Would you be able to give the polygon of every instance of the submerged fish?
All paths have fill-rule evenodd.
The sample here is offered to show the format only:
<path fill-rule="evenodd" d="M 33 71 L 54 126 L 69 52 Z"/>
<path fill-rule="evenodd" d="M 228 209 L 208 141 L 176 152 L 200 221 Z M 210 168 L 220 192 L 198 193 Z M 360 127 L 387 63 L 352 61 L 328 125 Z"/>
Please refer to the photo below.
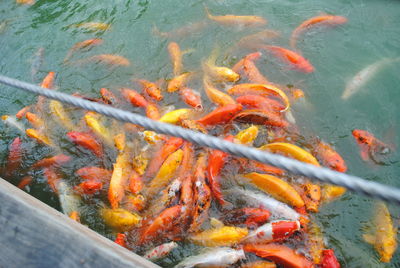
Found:
<path fill-rule="evenodd" d="M 393 226 L 393 225 L 390 213 L 387 207 L 383 202 L 376 203 L 375 211 L 375 215 L 373 223 L 374 225 L 373 227 L 374 231 L 372 234 L 368 233 L 363 235 L 364 240 L 368 243 L 373 245 L 376 250 L 380 256 L 380 260 L 383 262 L 390 262 L 391 259 L 397 247 L 397 243 L 396 239 L 397 235 L 397 230 Z"/>
<path fill-rule="evenodd" d="M 103 31 L 108 30 L 111 26 L 110 24 L 98 22 L 84 22 L 86 23 L 81 23 L 74 25 L 75 27 L 84 29 L 94 31 Z"/>
<path fill-rule="evenodd" d="M 218 16 L 211 15 L 208 9 L 205 6 L 205 10 L 208 18 L 222 25 L 229 26 L 262 26 L 267 24 L 267 20 L 259 16 L 239 15 L 234 15 L 230 14 L 226 15 Z"/>
<path fill-rule="evenodd" d="M 145 253 L 143 257 L 150 260 L 154 261 L 164 257 L 168 255 L 171 251 L 177 247 L 178 247 L 178 244 L 175 242 L 168 242 L 170 243 L 165 243 L 150 250 Z"/>
<path fill-rule="evenodd" d="M 312 27 L 319 25 L 327 25 L 332 26 L 346 23 L 347 22 L 347 18 L 340 16 L 331 15 L 325 14 L 321 14 L 323 15 L 316 16 L 309 19 L 308 19 L 299 25 L 293 32 L 291 37 L 290 42 L 291 47 L 295 49 L 296 47 L 297 39 L 300 34 L 301 34 L 306 30 Z"/>
<path fill-rule="evenodd" d="M 4 115 L 0 117 L 6 125 L 13 127 L 19 130 L 20 132 L 25 133 L 25 128 L 21 122 L 19 122 L 15 116 Z"/>
<path fill-rule="evenodd" d="M 244 253 L 243 249 L 237 250 L 227 247 L 221 247 L 219 248 L 212 248 L 204 250 L 201 254 L 189 257 L 185 259 L 181 262 L 176 265 L 175 268 L 187 268 L 194 267 L 199 265 L 206 266 L 212 266 L 216 265 L 221 266 L 225 266 L 233 264 L 239 260 L 246 258 Z"/>
<path fill-rule="evenodd" d="M 392 59 L 388 58 L 384 58 L 374 63 L 367 66 L 357 73 L 352 79 L 347 82 L 345 89 L 341 97 L 344 101 L 348 99 L 355 94 L 363 87 L 380 71 L 385 67 L 390 64 L 400 61 L 400 58 L 396 58 Z"/>
<path fill-rule="evenodd" d="M 40 47 L 36 52 L 33 57 L 32 59 L 31 70 L 31 78 L 33 82 L 35 82 L 35 78 L 39 70 L 43 63 L 44 58 L 44 54 L 45 50 L 43 47 Z"/>
<path fill-rule="evenodd" d="M 56 185 L 57 191 L 59 195 L 59 199 L 61 208 L 64 214 L 69 215 L 74 211 L 80 211 L 81 201 L 81 199 L 79 195 L 75 194 L 71 186 L 63 180 L 59 180 L 59 181 Z"/>
<path fill-rule="evenodd" d="M 386 144 L 378 139 L 372 134 L 365 130 L 356 129 L 352 131 L 353 136 L 360 148 L 360 155 L 363 160 L 366 161 L 371 159 L 375 162 L 380 162 L 379 156 L 385 155 L 391 152 L 392 146 Z"/>

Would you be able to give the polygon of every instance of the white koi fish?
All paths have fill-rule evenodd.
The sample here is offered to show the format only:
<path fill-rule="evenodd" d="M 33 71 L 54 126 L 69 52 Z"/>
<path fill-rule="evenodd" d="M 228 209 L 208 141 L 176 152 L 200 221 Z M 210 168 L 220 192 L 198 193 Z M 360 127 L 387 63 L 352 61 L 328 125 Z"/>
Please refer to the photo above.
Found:
<path fill-rule="evenodd" d="M 175 242 L 168 242 L 170 243 L 165 243 L 147 251 L 143 256 L 145 258 L 149 260 L 154 261 L 164 257 L 168 255 L 171 251 L 177 247 L 178 247 L 178 244 Z"/>
<path fill-rule="evenodd" d="M 174 267 L 177 268 L 185 268 L 194 267 L 198 265 L 207 266 L 219 265 L 218 266 L 230 265 L 237 262 L 238 260 L 246 258 L 244 253 L 243 249 L 237 250 L 227 247 L 221 247 L 219 248 L 213 248 L 207 249 L 198 255 L 192 256 L 185 259 Z"/>
<path fill-rule="evenodd" d="M 388 65 L 393 63 L 396 62 L 400 61 L 400 58 L 391 59 L 389 58 L 384 58 L 370 65 L 369 65 L 357 73 L 346 85 L 346 87 L 341 97 L 344 100 L 346 100 L 356 93 L 364 86 L 382 69 Z"/>

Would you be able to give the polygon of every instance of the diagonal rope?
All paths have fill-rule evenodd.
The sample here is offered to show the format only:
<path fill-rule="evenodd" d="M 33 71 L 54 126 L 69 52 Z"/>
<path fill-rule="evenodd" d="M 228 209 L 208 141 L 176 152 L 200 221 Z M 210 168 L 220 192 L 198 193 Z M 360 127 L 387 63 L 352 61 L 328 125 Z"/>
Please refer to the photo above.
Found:
<path fill-rule="evenodd" d="M 318 167 L 285 157 L 242 145 L 236 144 L 208 135 L 186 129 L 173 125 L 152 120 L 144 116 L 114 108 L 113 107 L 89 101 L 63 93 L 42 88 L 38 86 L 0 75 L 0 83 L 44 96 L 78 107 L 96 112 L 113 118 L 118 120 L 135 124 L 142 126 L 147 129 L 159 133 L 182 138 L 193 143 L 206 147 L 220 150 L 230 154 L 269 164 L 288 171 L 294 174 L 304 176 L 325 183 L 333 184 L 344 187 L 356 193 L 394 203 L 400 204 L 400 189 L 393 187 L 370 181 L 354 176 L 330 170 L 326 168 Z"/>

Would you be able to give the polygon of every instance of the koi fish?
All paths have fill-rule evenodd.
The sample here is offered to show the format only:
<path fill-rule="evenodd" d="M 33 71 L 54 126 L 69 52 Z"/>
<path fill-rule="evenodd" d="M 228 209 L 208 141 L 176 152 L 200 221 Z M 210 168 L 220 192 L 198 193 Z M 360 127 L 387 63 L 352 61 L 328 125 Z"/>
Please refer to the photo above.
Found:
<path fill-rule="evenodd" d="M 31 5 L 35 4 L 36 1 L 34 0 L 16 0 L 16 3 L 19 4 L 27 5 Z"/>
<path fill-rule="evenodd" d="M 35 53 L 33 56 L 31 66 L 31 78 L 33 82 L 35 82 L 35 78 L 39 70 L 42 65 L 44 60 L 44 56 L 45 50 L 43 47 L 40 47 Z"/>
<path fill-rule="evenodd" d="M 274 241 L 280 241 L 288 238 L 294 234 L 295 232 L 300 230 L 300 221 L 273 221 L 275 222 L 267 223 L 250 232 L 241 242 L 244 243 L 268 243 Z"/>
<path fill-rule="evenodd" d="M 161 116 L 160 117 L 160 113 L 156 104 L 149 102 L 145 108 L 146 116 L 151 119 L 154 120 L 159 120 Z"/>
<path fill-rule="evenodd" d="M 188 25 L 175 29 L 169 32 L 161 32 L 155 25 L 152 30 L 155 35 L 166 38 L 180 38 L 184 37 L 188 35 L 191 35 L 198 32 L 202 30 L 208 25 L 208 21 L 203 20 L 198 22 L 193 23 L 189 23 Z"/>
<path fill-rule="evenodd" d="M 117 238 L 113 241 L 117 244 L 123 247 L 127 248 L 126 239 L 126 235 L 122 233 L 117 233 L 116 237 Z"/>
<path fill-rule="evenodd" d="M 290 44 L 293 49 L 297 48 L 296 47 L 298 37 L 305 31 L 311 28 L 316 26 L 323 25 L 333 26 L 342 24 L 347 23 L 348 19 L 342 16 L 339 16 L 324 14 L 308 19 L 299 25 L 292 33 L 290 40 Z"/>
<path fill-rule="evenodd" d="M 236 98 L 236 101 L 244 106 L 246 106 L 249 108 L 257 109 L 277 113 L 277 114 L 284 110 L 285 106 L 280 103 L 279 101 L 259 95 L 253 95 L 249 94 L 251 95 L 243 95 Z"/>
<path fill-rule="evenodd" d="M 182 52 L 179 46 L 176 42 L 170 42 L 168 45 L 168 50 L 172 64 L 173 68 L 173 72 L 174 76 L 179 76 L 182 72 L 183 65 L 182 62 Z"/>
<path fill-rule="evenodd" d="M 10 177 L 14 172 L 18 171 L 18 170 L 22 163 L 23 151 L 22 146 L 22 142 L 21 138 L 17 137 L 12 142 L 9 146 L 9 151 L 7 160 L 7 164 L 5 169 L 5 173 L 6 177 Z"/>
<path fill-rule="evenodd" d="M 49 103 L 49 107 L 51 114 L 52 115 L 53 115 L 55 120 L 54 121 L 58 123 L 60 126 L 65 128 L 70 131 L 71 131 L 75 128 L 74 124 L 71 119 L 61 102 L 53 100 L 52 99 Z"/>
<path fill-rule="evenodd" d="M 274 55 L 294 68 L 302 72 L 309 73 L 310 73 L 314 72 L 314 68 L 309 61 L 299 54 L 293 51 L 281 47 L 275 46 L 262 45 L 261 48 L 271 51 Z"/>
<path fill-rule="evenodd" d="M 237 26 L 254 27 L 263 26 L 267 24 L 267 20 L 259 16 L 248 16 L 230 15 L 217 16 L 211 15 L 207 7 L 205 7 L 205 11 L 209 19 L 218 23 L 222 25 L 229 26 Z"/>
<path fill-rule="evenodd" d="M 218 247 L 216 248 L 212 248 L 201 251 L 200 254 L 188 257 L 176 265 L 174 268 L 189 268 L 197 266 L 226 266 L 231 265 L 242 259 L 245 259 L 245 255 L 243 250 L 241 249 L 238 250 L 227 247 Z"/>
<path fill-rule="evenodd" d="M 4 115 L 0 117 L 3 121 L 3 123 L 7 125 L 15 128 L 21 132 L 21 133 L 25 133 L 25 127 L 21 124 L 23 123 L 19 122 L 15 116 Z"/>
<path fill-rule="evenodd" d="M 202 110 L 203 108 L 201 97 L 199 92 L 196 91 L 189 88 L 183 88 L 183 89 L 179 91 L 179 93 L 181 96 L 183 101 L 188 105 L 192 107 L 196 110 Z"/>
<path fill-rule="evenodd" d="M 243 268 L 276 268 L 276 264 L 272 262 L 266 261 L 254 261 L 254 262 L 242 264 L 240 267 Z"/>
<path fill-rule="evenodd" d="M 145 107 L 148 105 L 148 101 L 141 95 L 136 91 L 131 89 L 125 88 L 121 88 L 121 92 L 122 94 L 125 98 L 128 101 L 133 105 L 139 107 Z"/>
<path fill-rule="evenodd" d="M 203 80 L 204 89 L 206 94 L 210 101 L 216 104 L 217 105 L 222 106 L 230 104 L 236 104 L 235 100 L 232 97 L 225 93 L 215 88 L 207 76 L 205 76 Z"/>
<path fill-rule="evenodd" d="M 289 156 L 299 161 L 303 162 L 317 166 L 321 166 L 320 165 L 313 155 L 301 148 L 295 145 L 287 143 L 271 143 L 263 146 L 258 149 L 263 150 L 267 150 L 272 152 L 273 153 L 280 153 L 284 155 Z"/>
<path fill-rule="evenodd" d="M 249 234 L 247 228 L 243 228 L 228 226 L 221 226 L 223 227 L 209 229 L 194 235 L 189 238 L 194 244 L 204 246 L 210 247 L 221 246 L 231 246 L 236 244 Z"/>
<path fill-rule="evenodd" d="M 17 119 L 21 119 L 26 116 L 26 113 L 32 108 L 29 104 L 29 106 L 26 106 L 19 110 L 15 115 L 15 116 Z"/>
<path fill-rule="evenodd" d="M 167 91 L 171 93 L 184 88 L 186 83 L 188 79 L 192 74 L 193 73 L 187 72 L 176 76 L 170 80 L 167 87 Z"/>
<path fill-rule="evenodd" d="M 131 170 L 129 159 L 129 152 L 125 151 L 119 153 L 116 160 L 111 178 L 109 187 L 108 192 L 108 199 L 112 208 L 114 209 L 118 208 L 120 203 L 125 195 L 125 187 L 128 181 Z"/>
<path fill-rule="evenodd" d="M 33 182 L 33 180 L 32 176 L 27 176 L 23 177 L 20 181 L 17 186 L 20 189 L 24 189 L 28 186 Z"/>
<path fill-rule="evenodd" d="M 84 116 L 84 120 L 90 129 L 94 132 L 96 136 L 100 137 L 108 146 L 112 147 L 114 146 L 114 142 L 113 141 L 112 136 L 108 128 L 99 120 L 100 118 L 99 114 L 97 114 L 93 112 L 87 112 Z"/>
<path fill-rule="evenodd" d="M 269 211 L 265 209 L 255 208 L 243 208 L 241 209 L 231 210 L 224 214 L 222 218 L 221 219 L 225 224 L 234 225 L 239 224 L 243 224 L 247 226 L 248 227 L 254 227 L 264 223 L 268 220 L 270 216 L 270 212 Z"/>
<path fill-rule="evenodd" d="M 321 268 L 340 268 L 341 266 L 336 257 L 333 249 L 326 249 L 322 251 L 322 255 Z"/>
<path fill-rule="evenodd" d="M 50 146 L 54 146 L 54 144 L 49 137 L 43 134 L 42 134 L 35 129 L 27 129 L 25 132 L 27 136 L 34 139 L 40 143 Z"/>
<path fill-rule="evenodd" d="M 248 204 L 254 207 L 258 207 L 264 209 L 266 209 L 271 212 L 271 217 L 274 219 L 285 219 L 293 221 L 296 221 L 300 219 L 300 215 L 294 210 L 287 205 L 270 197 L 269 197 L 262 193 L 250 190 L 245 190 L 237 188 L 233 188 L 233 189 L 225 191 L 228 195 L 226 196 L 237 196 L 244 200 Z"/>
<path fill-rule="evenodd" d="M 184 109 L 180 109 L 174 110 L 163 115 L 159 120 L 161 122 L 173 124 L 177 124 L 178 123 L 182 120 L 188 119 L 191 115 L 193 110 L 192 109 L 188 109 L 182 108 Z"/>
<path fill-rule="evenodd" d="M 257 137 L 259 132 L 259 127 L 254 125 L 251 126 L 239 132 L 235 137 L 235 141 L 237 141 L 241 144 L 246 144 L 251 145 Z"/>
<path fill-rule="evenodd" d="M 103 42 L 103 40 L 98 38 L 92 38 L 94 39 L 89 39 L 84 41 L 78 42 L 72 46 L 72 47 L 68 52 L 65 58 L 64 59 L 64 63 L 66 63 L 73 55 L 76 51 L 86 49 L 90 49 L 95 46 L 101 45 Z"/>
<path fill-rule="evenodd" d="M 313 263 L 304 256 L 298 253 L 294 250 L 284 245 L 275 244 L 271 243 L 272 244 L 261 244 L 255 245 L 251 244 L 247 244 L 243 246 L 244 251 L 256 254 L 258 256 L 263 258 L 267 258 L 284 267 L 297 268 L 310 268 L 314 267 Z"/>
<path fill-rule="evenodd" d="M 104 31 L 108 30 L 111 26 L 110 24 L 98 22 L 84 22 L 86 23 L 81 23 L 73 25 L 75 26 L 75 27 L 92 31 Z"/>
<path fill-rule="evenodd" d="M 203 223 L 207 219 L 208 213 L 211 203 L 211 190 L 205 180 L 206 174 L 205 174 L 207 166 L 207 159 L 204 154 L 200 154 L 195 167 L 194 178 L 195 178 L 194 187 L 194 199 L 195 201 L 194 206 L 193 219 L 191 224 L 189 228 L 189 232 L 195 232 Z"/>
<path fill-rule="evenodd" d="M 156 101 L 160 101 L 164 98 L 163 97 L 161 93 L 161 89 L 156 84 L 146 80 L 138 80 L 138 82 L 142 85 L 143 89 L 144 93 L 145 92 L 152 98 Z"/>
<path fill-rule="evenodd" d="M 343 172 L 343 173 L 347 171 L 347 167 L 345 162 L 341 156 L 329 145 L 319 140 L 313 149 L 313 153 L 317 158 L 323 165 L 328 167 L 333 170 L 335 170 L 339 172 Z"/>
<path fill-rule="evenodd" d="M 71 161 L 71 157 L 68 156 L 63 154 L 58 154 L 60 155 L 52 156 L 54 157 L 45 158 L 36 162 L 36 163 L 32 165 L 33 170 L 34 169 L 47 167 L 56 166 L 60 166 L 65 164 Z"/>
<path fill-rule="evenodd" d="M 324 237 L 321 229 L 319 225 L 314 221 L 310 221 L 307 226 L 306 233 L 307 237 L 306 240 L 306 244 L 309 250 L 309 252 L 315 264 L 321 264 L 321 260 L 323 259 L 323 251 L 325 247 Z"/>
<path fill-rule="evenodd" d="M 86 180 L 74 187 L 74 191 L 80 194 L 91 195 L 92 195 L 98 192 L 103 188 L 103 184 L 101 181 L 90 179 L 91 180 Z"/>
<path fill-rule="evenodd" d="M 237 113 L 232 119 L 232 121 L 240 122 L 245 123 L 250 123 L 260 125 L 266 125 L 284 128 L 288 126 L 288 122 L 284 119 L 281 116 L 269 111 L 263 110 L 253 109 L 251 110 L 247 110 Z"/>
<path fill-rule="evenodd" d="M 81 199 L 79 195 L 75 194 L 71 186 L 63 180 L 60 178 L 58 182 L 55 183 L 55 185 L 58 195 L 62 212 L 67 215 L 69 215 L 74 211 L 80 211 L 81 203 Z"/>
<path fill-rule="evenodd" d="M 103 150 L 102 145 L 98 142 L 96 140 L 92 135 L 88 133 L 72 131 L 67 133 L 67 137 L 73 142 L 78 145 L 90 151 L 95 155 L 100 158 L 103 156 Z"/>
<path fill-rule="evenodd" d="M 244 62 L 246 59 L 249 60 L 254 61 L 259 59 L 262 55 L 262 53 L 260 52 L 254 52 L 249 54 L 248 54 L 236 63 L 232 68 L 232 70 L 238 73 L 241 73 L 243 70 L 243 66 Z"/>
<path fill-rule="evenodd" d="M 100 214 L 106 224 L 107 225 L 118 231 L 124 232 L 130 230 L 141 223 L 142 219 L 138 214 L 134 213 L 132 213 L 124 209 L 120 208 L 112 209 L 107 208 L 103 208 L 101 209 L 100 210 Z"/>
<path fill-rule="evenodd" d="M 255 48 L 257 48 L 253 45 L 256 44 L 268 42 L 272 39 L 278 38 L 281 34 L 278 32 L 273 30 L 267 29 L 253 34 L 247 35 L 241 38 L 236 44 L 237 47 L 246 48 L 250 49 Z"/>
<path fill-rule="evenodd" d="M 101 88 L 100 91 L 101 97 L 104 103 L 111 105 L 117 105 L 121 102 L 120 101 L 114 94 L 114 93 L 109 90 L 105 88 Z"/>
<path fill-rule="evenodd" d="M 89 63 L 94 62 L 105 64 L 113 66 L 122 66 L 126 67 L 131 65 L 130 61 L 126 58 L 122 56 L 114 54 L 99 54 L 101 55 L 96 55 L 80 60 L 75 61 L 74 64 L 85 64 Z"/>
<path fill-rule="evenodd" d="M 282 201 L 292 206 L 300 208 L 304 206 L 305 204 L 303 200 L 299 194 L 290 184 L 283 180 L 277 177 L 271 175 L 252 172 L 253 173 L 244 174 L 243 176 L 248 179 L 249 179 L 251 183 L 255 185 L 260 189 L 264 191 L 272 196 L 278 200 Z"/>
<path fill-rule="evenodd" d="M 380 60 L 367 66 L 361 70 L 351 79 L 347 83 L 344 91 L 341 97 L 344 101 L 348 99 L 355 94 L 359 92 L 361 88 L 362 88 L 373 78 L 384 68 L 388 65 L 396 62 L 400 61 L 400 58 L 393 58 L 395 59 L 388 58 L 384 58 Z"/>
<path fill-rule="evenodd" d="M 33 113 L 29 112 L 28 111 L 25 115 L 26 118 L 29 122 L 34 128 L 40 129 L 44 127 L 44 122 L 40 117 Z"/>
<path fill-rule="evenodd" d="M 352 134 L 360 148 L 360 153 L 361 157 L 364 161 L 368 161 L 370 159 L 374 161 L 375 162 L 379 162 L 377 158 L 379 155 L 383 155 L 387 154 L 391 152 L 391 146 L 388 145 L 378 139 L 372 134 L 367 131 L 363 130 L 356 129 L 352 131 Z"/>
<path fill-rule="evenodd" d="M 230 68 L 221 66 L 217 66 L 212 63 L 208 62 L 207 62 L 203 64 L 203 68 L 208 75 L 218 82 L 230 82 L 232 83 L 238 81 L 240 77 L 240 75 L 235 72 L 231 69 Z"/>
<path fill-rule="evenodd" d="M 169 243 L 165 243 L 147 251 L 143 256 L 145 258 L 152 261 L 155 261 L 159 259 L 163 258 L 169 254 L 172 250 L 178 247 L 178 244 L 175 242 L 167 242 Z"/>
<path fill-rule="evenodd" d="M 397 231 L 393 225 L 391 216 L 389 211 L 387 207 L 383 202 L 380 202 L 375 204 L 375 215 L 373 223 L 373 233 L 364 234 L 363 237 L 365 241 L 373 246 L 380 256 L 380 261 L 388 263 L 390 261 L 397 248 L 397 243 L 396 239 L 397 235 Z"/>
<path fill-rule="evenodd" d="M 195 121 L 205 126 L 211 126 L 219 124 L 223 124 L 231 121 L 231 120 L 236 114 L 242 110 L 242 106 L 239 104 L 227 104 L 227 105 L 214 109 L 213 111 L 201 118 Z"/>

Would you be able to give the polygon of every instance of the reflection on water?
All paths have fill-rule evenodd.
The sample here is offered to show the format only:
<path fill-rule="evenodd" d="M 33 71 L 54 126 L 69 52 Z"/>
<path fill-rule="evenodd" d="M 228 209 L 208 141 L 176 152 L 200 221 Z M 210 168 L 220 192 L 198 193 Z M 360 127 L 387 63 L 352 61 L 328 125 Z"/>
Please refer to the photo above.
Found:
<path fill-rule="evenodd" d="M 263 39 L 269 44 L 286 47 L 292 30 L 305 20 L 322 12 L 345 16 L 349 19 L 348 23 L 333 30 L 325 28 L 311 30 L 300 37 L 296 46 L 317 70 L 308 76 L 292 70 L 268 53 L 264 53 L 258 64 L 267 77 L 278 84 L 289 85 L 303 89 L 306 97 L 305 102 L 294 104 L 292 111 L 305 139 L 316 136 L 333 145 L 346 161 L 350 173 L 369 179 L 399 187 L 399 154 L 397 149 L 380 164 L 362 161 L 351 133 L 353 129 L 366 129 L 387 143 L 399 145 L 397 135 L 400 131 L 398 119 L 399 110 L 396 100 L 400 97 L 399 82 L 399 63 L 393 63 L 380 70 L 355 94 L 347 100 L 340 99 L 346 85 L 359 72 L 368 66 L 385 58 L 399 58 L 400 28 L 400 1 L 354 1 L 238 1 L 114 1 L 104 3 L 100 1 L 39 1 L 33 6 L 18 6 L 12 1 L 1 1 L 0 6 L 0 73 L 31 82 L 32 64 L 39 49 L 43 48 L 43 61 L 35 72 L 37 84 L 50 70 L 58 73 L 56 85 L 62 92 L 73 93 L 78 92 L 92 98 L 99 98 L 98 91 L 103 87 L 114 89 L 132 85 L 132 79 L 146 78 L 152 82 L 160 78 L 171 79 L 172 75 L 167 46 L 170 41 L 177 41 L 183 49 L 191 51 L 183 56 L 184 70 L 197 72 L 202 68 L 198 63 L 207 58 L 216 46 L 221 52 L 217 59 L 217 64 L 231 66 L 250 51 L 246 48 L 235 44 L 259 30 L 242 27 L 224 27 L 206 19 L 204 4 L 216 15 L 222 14 L 259 15 L 268 19 L 267 30 L 276 31 L 276 37 Z M 387 267 L 377 261 L 378 257 L 371 247 L 362 241 L 362 225 L 369 221 L 371 200 L 348 193 L 339 200 L 323 207 L 317 217 L 326 233 L 329 245 L 333 245 L 338 256 L 346 267 Z M 74 44 L 90 38 L 101 38 L 105 43 L 75 54 L 77 60 L 100 54 L 118 54 L 130 60 L 132 66 L 112 68 L 98 64 L 62 64 L 66 53 Z M 21 108 L 34 102 L 34 96 L 15 89 L 0 86 L 2 91 L 0 99 L 0 114 L 14 114 Z M 37 170 L 37 181 L 30 189 L 30 193 L 58 209 L 58 201 L 50 192 L 41 172 Z M 26 151 L 36 152 L 25 159 L 24 168 L 49 155 L 48 149 L 27 142 Z M 1 159 L 5 159 L 8 145 L 17 134 L 13 129 L 1 125 L 0 153 Z M 110 231 L 95 219 L 97 210 L 85 208 L 84 216 L 94 229 L 106 234 Z M 98 22 L 112 25 L 108 31 L 84 29 L 75 25 L 87 22 Z M 193 246 L 183 251 L 174 251 L 172 258 L 164 260 L 163 264 L 170 265 L 190 251 Z M 179 107 L 182 103 L 173 98 L 168 98 L 165 103 Z M 79 166 L 95 163 L 96 158 L 87 158 Z M 72 155 L 80 155 L 76 148 L 72 147 L 67 150 Z M 400 264 L 398 253 L 391 262 L 395 266 Z M 192 86 L 202 93 L 202 85 L 200 81 Z M 399 208 L 389 206 L 393 215 L 398 214 Z M 57 133 L 62 131 L 55 125 L 48 124 Z M 61 140 L 59 146 L 66 147 L 68 143 Z M 112 166 L 111 158 L 107 165 Z M 75 123 L 80 123 L 77 116 Z"/>

